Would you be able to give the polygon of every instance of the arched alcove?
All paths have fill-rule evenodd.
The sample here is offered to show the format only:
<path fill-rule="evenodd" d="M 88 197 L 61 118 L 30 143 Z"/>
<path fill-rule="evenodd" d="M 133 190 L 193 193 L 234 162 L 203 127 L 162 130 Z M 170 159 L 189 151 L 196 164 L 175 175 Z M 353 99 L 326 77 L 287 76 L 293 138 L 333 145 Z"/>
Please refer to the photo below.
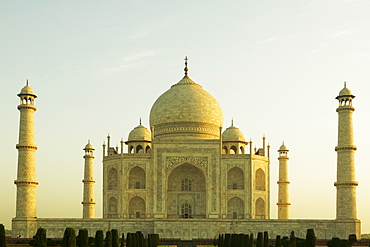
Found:
<path fill-rule="evenodd" d="M 138 196 L 136 196 L 132 198 L 129 203 L 129 217 L 132 218 L 142 219 L 145 218 L 146 211 L 146 207 L 144 199 Z"/>
<path fill-rule="evenodd" d="M 144 150 L 142 146 L 140 145 L 139 144 L 136 148 L 136 153 L 144 153 Z"/>
<path fill-rule="evenodd" d="M 255 188 L 256 190 L 265 191 L 266 189 L 265 172 L 260 168 L 256 171 L 255 176 Z"/>
<path fill-rule="evenodd" d="M 238 167 L 233 167 L 235 168 L 230 169 L 227 174 L 227 188 L 230 189 L 244 189 L 244 174 L 243 170 Z"/>
<path fill-rule="evenodd" d="M 238 148 L 237 150 L 236 145 L 235 147 L 234 145 L 230 147 L 230 154 L 237 154 L 238 152 Z"/>
<path fill-rule="evenodd" d="M 111 168 L 108 173 L 108 190 L 117 190 L 118 186 L 118 174 L 116 169 L 115 168 Z"/>
<path fill-rule="evenodd" d="M 265 202 L 262 198 L 258 198 L 256 201 L 255 206 L 255 218 L 258 219 L 265 219 Z"/>
<path fill-rule="evenodd" d="M 228 218 L 233 219 L 243 219 L 244 217 L 244 203 L 242 199 L 238 197 L 233 197 L 228 201 L 227 208 L 227 214 Z"/>
<path fill-rule="evenodd" d="M 140 167 L 136 166 L 130 170 L 129 175 L 129 188 L 132 189 L 145 189 L 146 187 L 146 175 L 144 169 Z"/>
<path fill-rule="evenodd" d="M 110 215 L 115 214 L 117 214 L 118 208 L 117 209 L 118 204 L 117 203 L 117 199 L 113 197 L 111 197 L 108 202 L 108 212 Z"/>

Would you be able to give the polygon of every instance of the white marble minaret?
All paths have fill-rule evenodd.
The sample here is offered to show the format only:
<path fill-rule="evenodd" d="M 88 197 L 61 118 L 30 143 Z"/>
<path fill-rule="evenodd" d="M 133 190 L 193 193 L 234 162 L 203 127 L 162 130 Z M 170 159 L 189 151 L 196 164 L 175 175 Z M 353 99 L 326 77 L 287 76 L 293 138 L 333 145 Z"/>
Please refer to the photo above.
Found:
<path fill-rule="evenodd" d="M 20 97 L 20 103 L 17 108 L 20 112 L 19 137 L 19 141 L 16 147 L 18 150 L 18 155 L 17 178 L 14 182 L 17 186 L 16 209 L 16 218 L 36 218 L 36 187 L 38 183 L 36 180 L 36 171 L 35 152 L 38 148 L 35 144 L 34 131 L 34 113 L 37 109 L 34 105 L 34 99 L 37 98 L 32 89 L 28 85 L 28 80 L 26 85 L 17 96 Z"/>
<path fill-rule="evenodd" d="M 96 203 L 94 201 L 94 174 L 93 161 L 95 157 L 94 158 L 93 151 L 95 150 L 89 141 L 87 145 L 86 145 L 84 149 L 85 151 L 84 160 L 85 158 L 84 174 L 83 185 L 84 183 L 83 202 L 82 201 L 83 206 L 83 218 L 94 218 L 94 207 Z"/>
<path fill-rule="evenodd" d="M 279 153 L 279 158 L 278 156 L 279 164 L 279 179 L 277 183 L 278 183 L 278 219 L 289 219 L 290 217 L 290 207 L 291 203 L 289 203 L 289 186 L 290 182 L 288 180 L 288 159 L 289 161 L 288 153 L 289 149 L 288 151 L 287 147 L 283 144 L 278 151 Z"/>
<path fill-rule="evenodd" d="M 337 182 L 334 183 L 337 189 L 337 202 L 336 219 L 357 219 L 356 200 L 356 187 L 358 183 L 355 179 L 355 167 L 354 154 L 357 148 L 354 144 L 353 129 L 352 115 L 355 109 L 352 105 L 352 99 L 355 97 L 345 84 L 344 88 L 340 92 L 336 98 L 339 102 L 339 106 L 336 111 L 338 112 L 338 144 L 335 149 L 337 153 Z"/>

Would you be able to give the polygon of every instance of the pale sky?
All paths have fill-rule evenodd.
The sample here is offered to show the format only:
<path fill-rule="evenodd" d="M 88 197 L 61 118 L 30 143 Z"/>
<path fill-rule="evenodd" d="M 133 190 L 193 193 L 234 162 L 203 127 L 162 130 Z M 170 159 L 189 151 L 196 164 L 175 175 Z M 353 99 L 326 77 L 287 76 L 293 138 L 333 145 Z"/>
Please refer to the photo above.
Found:
<path fill-rule="evenodd" d="M 264 134 L 271 146 L 271 218 L 277 218 L 277 180 L 278 170 L 277 151 L 283 140 L 290 150 L 289 170 L 291 211 L 291 218 L 335 219 L 336 190 L 333 184 L 336 180 L 337 106 L 336 98 L 345 80 L 355 96 L 354 124 L 356 152 L 358 218 L 362 220 L 362 233 L 370 233 L 369 195 L 370 181 L 369 148 L 370 96 L 370 1 L 365 0 L 239 1 L 204 0 L 176 1 L 15 1 L 0 2 L 0 83 L 1 109 L 0 148 L 1 152 L 0 175 L 0 223 L 11 229 L 11 218 L 15 216 L 16 174 L 19 115 L 17 95 L 27 80 L 37 95 L 35 121 L 37 172 L 37 193 L 38 217 L 82 217 L 83 149 L 89 138 L 96 149 L 95 169 L 96 217 L 102 217 L 102 144 L 109 132 L 114 146 L 127 137 L 142 116 L 144 126 L 149 127 L 149 113 L 152 105 L 159 96 L 182 78 L 185 55 L 189 57 L 189 76 L 218 100 L 224 112 L 226 129 L 234 118 L 234 125 L 242 130 L 247 140 L 251 139 L 260 148 Z"/>

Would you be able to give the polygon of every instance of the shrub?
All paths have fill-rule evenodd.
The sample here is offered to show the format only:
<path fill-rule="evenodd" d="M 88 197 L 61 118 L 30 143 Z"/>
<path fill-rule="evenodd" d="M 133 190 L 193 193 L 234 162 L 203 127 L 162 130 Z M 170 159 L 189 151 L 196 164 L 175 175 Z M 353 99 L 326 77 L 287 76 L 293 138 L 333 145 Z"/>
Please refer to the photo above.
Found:
<path fill-rule="evenodd" d="M 125 247 L 125 237 L 124 233 L 122 233 L 121 238 L 121 243 L 120 247 Z"/>
<path fill-rule="evenodd" d="M 281 236 L 279 235 L 276 236 L 275 247 L 282 247 Z"/>
<path fill-rule="evenodd" d="M 349 245 L 352 246 L 353 244 L 353 243 L 357 242 L 357 238 L 355 234 L 350 234 L 348 238 Z"/>
<path fill-rule="evenodd" d="M 253 233 L 251 233 L 249 239 L 249 247 L 253 247 L 254 241 L 254 237 Z"/>
<path fill-rule="evenodd" d="M 269 240 L 268 233 L 266 230 L 263 234 L 263 245 L 264 247 L 268 247 L 269 245 Z"/>
<path fill-rule="evenodd" d="M 34 235 L 34 239 L 33 246 L 36 247 L 45 247 L 47 246 L 46 231 L 44 228 L 38 228 L 38 229 L 35 236 Z"/>
<path fill-rule="evenodd" d="M 296 239 L 294 233 L 294 231 L 292 231 L 290 235 L 289 242 L 289 247 L 296 247 Z"/>
<path fill-rule="evenodd" d="M 111 231 L 107 231 L 106 233 L 106 237 L 104 243 L 104 247 L 112 247 L 112 235 Z"/>
<path fill-rule="evenodd" d="M 76 243 L 78 247 L 89 247 L 89 245 L 88 230 L 86 229 L 80 229 L 78 235 L 76 239 Z"/>
<path fill-rule="evenodd" d="M 256 247 L 263 247 L 263 233 L 262 232 L 258 232 L 257 238 Z"/>
<path fill-rule="evenodd" d="M 76 247 L 76 238 L 75 229 L 71 227 L 67 227 L 64 233 L 64 234 L 62 242 L 62 247 Z"/>
<path fill-rule="evenodd" d="M 315 247 L 316 245 L 316 238 L 314 232 L 314 230 L 312 229 L 307 229 L 306 238 L 306 246 L 309 247 Z"/>
<path fill-rule="evenodd" d="M 95 247 L 103 247 L 104 245 L 104 235 L 102 230 L 97 230 L 95 236 Z"/>
<path fill-rule="evenodd" d="M 6 241 L 5 232 L 5 228 L 3 224 L 0 224 L 0 247 L 6 247 Z"/>
<path fill-rule="evenodd" d="M 119 247 L 119 238 L 117 229 L 113 229 L 111 230 L 112 242 L 112 247 Z"/>

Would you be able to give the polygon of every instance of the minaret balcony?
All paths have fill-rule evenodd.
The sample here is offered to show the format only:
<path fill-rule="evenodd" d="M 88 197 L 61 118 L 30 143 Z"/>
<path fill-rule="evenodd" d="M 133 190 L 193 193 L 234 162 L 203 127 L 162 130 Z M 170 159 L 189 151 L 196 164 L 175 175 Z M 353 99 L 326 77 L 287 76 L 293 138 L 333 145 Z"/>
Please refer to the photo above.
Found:
<path fill-rule="evenodd" d="M 26 104 L 20 104 L 22 105 L 18 105 L 17 109 L 20 110 L 28 110 L 28 109 L 36 111 L 37 109 L 34 105 Z"/>
<path fill-rule="evenodd" d="M 345 181 L 341 182 L 336 182 L 335 181 L 334 186 L 339 187 L 343 187 L 354 186 L 358 186 L 358 182 L 356 181 Z"/>
<path fill-rule="evenodd" d="M 344 146 L 339 146 L 341 147 L 337 146 L 335 147 L 335 151 L 340 151 L 351 150 L 355 151 L 357 150 L 357 146 L 353 145 L 348 145 Z"/>
<path fill-rule="evenodd" d="M 40 184 L 36 181 L 28 181 L 16 180 L 15 179 L 14 184 L 18 185 L 22 185 L 23 183 L 23 185 L 28 184 L 32 185 L 36 185 Z"/>
<path fill-rule="evenodd" d="M 84 183 L 94 183 L 97 181 L 91 180 L 85 180 L 85 179 L 81 181 Z"/>
<path fill-rule="evenodd" d="M 38 149 L 36 145 L 25 145 L 17 144 L 16 147 L 16 149 L 32 149 L 37 150 Z"/>

